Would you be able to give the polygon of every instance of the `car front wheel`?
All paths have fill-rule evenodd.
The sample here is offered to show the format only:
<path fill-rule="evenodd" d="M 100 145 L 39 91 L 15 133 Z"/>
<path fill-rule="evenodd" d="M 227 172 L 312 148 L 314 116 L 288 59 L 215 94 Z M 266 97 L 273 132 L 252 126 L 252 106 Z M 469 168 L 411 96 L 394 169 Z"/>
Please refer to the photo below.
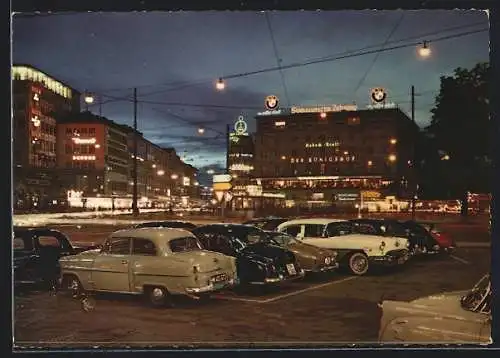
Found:
<path fill-rule="evenodd" d="M 363 253 L 359 252 L 357 252 L 350 255 L 348 262 L 349 269 L 352 274 L 357 275 L 364 275 L 368 271 L 369 267 L 368 257 Z"/>
<path fill-rule="evenodd" d="M 77 276 L 73 275 L 67 275 L 63 277 L 62 288 L 62 289 L 71 293 L 72 293 L 73 297 L 76 298 L 83 294 L 83 287 Z"/>
<path fill-rule="evenodd" d="M 157 287 L 148 287 L 146 290 L 146 294 L 151 305 L 155 307 L 164 307 L 170 305 L 171 305 L 171 298 L 169 293 L 167 289 L 163 287 Z"/>

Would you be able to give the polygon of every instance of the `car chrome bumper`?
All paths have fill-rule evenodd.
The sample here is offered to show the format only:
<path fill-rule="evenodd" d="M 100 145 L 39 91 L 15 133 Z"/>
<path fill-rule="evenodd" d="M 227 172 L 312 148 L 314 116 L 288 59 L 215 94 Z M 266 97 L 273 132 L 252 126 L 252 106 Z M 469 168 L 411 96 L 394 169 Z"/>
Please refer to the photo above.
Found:
<path fill-rule="evenodd" d="M 393 266 L 405 264 L 409 259 L 411 255 L 410 252 L 409 252 L 405 250 L 405 252 L 391 253 L 381 256 L 373 256 L 369 257 L 369 260 L 371 264 L 375 264 L 387 266 Z"/>
<path fill-rule="evenodd" d="M 305 273 L 306 273 L 304 269 L 301 269 L 296 275 L 288 276 L 281 275 L 281 274 L 277 277 L 270 278 L 266 278 L 262 281 L 253 281 L 249 282 L 249 284 L 256 285 L 277 284 L 284 282 L 291 281 L 305 277 Z"/>
<path fill-rule="evenodd" d="M 191 287 L 185 288 L 186 293 L 191 294 L 199 294 L 218 291 L 227 288 L 237 285 L 240 281 L 237 279 L 230 279 L 232 280 L 221 282 L 215 283 L 211 283 L 208 285 L 200 287 Z"/>
<path fill-rule="evenodd" d="M 317 268 L 309 269 L 305 269 L 303 270 L 307 273 L 308 272 L 315 273 L 328 272 L 339 268 L 339 264 L 338 263 L 334 263 L 336 264 L 326 266 L 322 266 Z"/>

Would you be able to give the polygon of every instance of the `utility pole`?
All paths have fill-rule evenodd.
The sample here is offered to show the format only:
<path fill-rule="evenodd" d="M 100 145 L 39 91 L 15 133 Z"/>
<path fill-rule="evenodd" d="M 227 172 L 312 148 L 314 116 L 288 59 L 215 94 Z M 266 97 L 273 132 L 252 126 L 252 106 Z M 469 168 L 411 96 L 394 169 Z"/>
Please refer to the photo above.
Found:
<path fill-rule="evenodd" d="M 226 174 L 229 174 L 229 163 L 230 145 L 230 126 L 228 123 L 226 126 Z"/>
<path fill-rule="evenodd" d="M 411 210 L 412 220 L 415 220 L 416 202 L 418 190 L 417 169 L 416 147 L 417 143 L 418 137 L 414 137 L 413 146 L 413 158 L 412 162 L 414 185 L 414 189 L 412 193 L 411 204 Z M 414 124 L 416 124 L 415 119 L 415 88 L 412 84 L 411 89 L 411 118 Z"/>
<path fill-rule="evenodd" d="M 137 123 L 137 88 L 134 88 L 134 92 L 133 99 L 134 107 L 133 130 L 134 128 L 133 139 L 133 151 L 134 155 L 133 162 L 133 173 L 132 171 L 133 179 L 133 188 L 132 209 L 133 215 L 134 217 L 138 216 L 139 212 L 138 203 L 138 162 L 137 157 L 138 153 L 138 146 Z"/>

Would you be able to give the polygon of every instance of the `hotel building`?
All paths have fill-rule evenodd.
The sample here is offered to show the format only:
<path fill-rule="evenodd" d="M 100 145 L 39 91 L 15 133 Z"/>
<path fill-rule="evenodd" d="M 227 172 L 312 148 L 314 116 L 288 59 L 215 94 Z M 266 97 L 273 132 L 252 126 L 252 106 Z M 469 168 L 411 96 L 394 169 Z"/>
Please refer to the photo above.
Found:
<path fill-rule="evenodd" d="M 293 107 L 287 110 L 268 111 L 260 113 L 256 116 L 257 130 L 255 137 L 255 175 L 264 190 L 271 190 L 286 194 L 287 199 L 302 203 L 306 202 L 321 205 L 328 205 L 346 202 L 358 202 L 362 191 L 365 199 L 393 195 L 397 197 L 410 197 L 414 186 L 413 164 L 414 148 L 418 127 L 400 108 L 381 108 L 358 110 L 355 105 L 325 107 Z"/>

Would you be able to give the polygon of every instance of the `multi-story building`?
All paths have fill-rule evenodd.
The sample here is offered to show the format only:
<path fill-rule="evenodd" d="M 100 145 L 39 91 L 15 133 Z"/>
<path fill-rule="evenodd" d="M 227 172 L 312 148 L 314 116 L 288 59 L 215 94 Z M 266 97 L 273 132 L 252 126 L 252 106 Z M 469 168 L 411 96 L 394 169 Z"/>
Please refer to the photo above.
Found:
<path fill-rule="evenodd" d="M 346 200 L 358 200 L 361 191 L 379 192 L 373 195 L 387 195 L 408 196 L 412 193 L 414 145 L 418 128 L 403 111 L 397 108 L 355 110 L 325 111 L 320 107 L 318 111 L 295 106 L 295 111 L 281 110 L 271 114 L 265 112 L 257 116 L 257 130 L 255 144 L 255 162 L 256 176 L 265 190 L 275 190 L 286 193 L 288 199 L 329 203 Z"/>
<path fill-rule="evenodd" d="M 56 182 L 57 178 L 55 174 L 56 162 L 56 117 L 58 113 L 80 112 L 80 93 L 69 86 L 38 69 L 32 66 L 19 64 L 12 67 L 13 111 L 13 135 L 14 207 L 19 209 L 44 208 L 59 198 Z"/>
<path fill-rule="evenodd" d="M 251 178 L 254 174 L 254 144 L 253 137 L 247 134 L 239 135 L 231 132 L 228 151 L 228 172 L 235 178 Z"/>
<path fill-rule="evenodd" d="M 130 174 L 129 169 L 130 156 L 127 145 L 127 128 L 103 117 L 97 116 L 89 112 L 82 112 L 59 117 L 57 127 L 57 159 L 63 191 L 73 190 L 83 192 L 83 196 L 125 196 L 128 192 Z"/>
<path fill-rule="evenodd" d="M 169 165 L 168 166 L 167 177 L 170 178 L 170 187 L 171 195 L 176 196 L 196 196 L 198 191 L 198 183 L 196 179 L 197 173 L 197 169 L 190 165 L 182 161 L 174 148 L 161 148 L 166 154 Z"/>

